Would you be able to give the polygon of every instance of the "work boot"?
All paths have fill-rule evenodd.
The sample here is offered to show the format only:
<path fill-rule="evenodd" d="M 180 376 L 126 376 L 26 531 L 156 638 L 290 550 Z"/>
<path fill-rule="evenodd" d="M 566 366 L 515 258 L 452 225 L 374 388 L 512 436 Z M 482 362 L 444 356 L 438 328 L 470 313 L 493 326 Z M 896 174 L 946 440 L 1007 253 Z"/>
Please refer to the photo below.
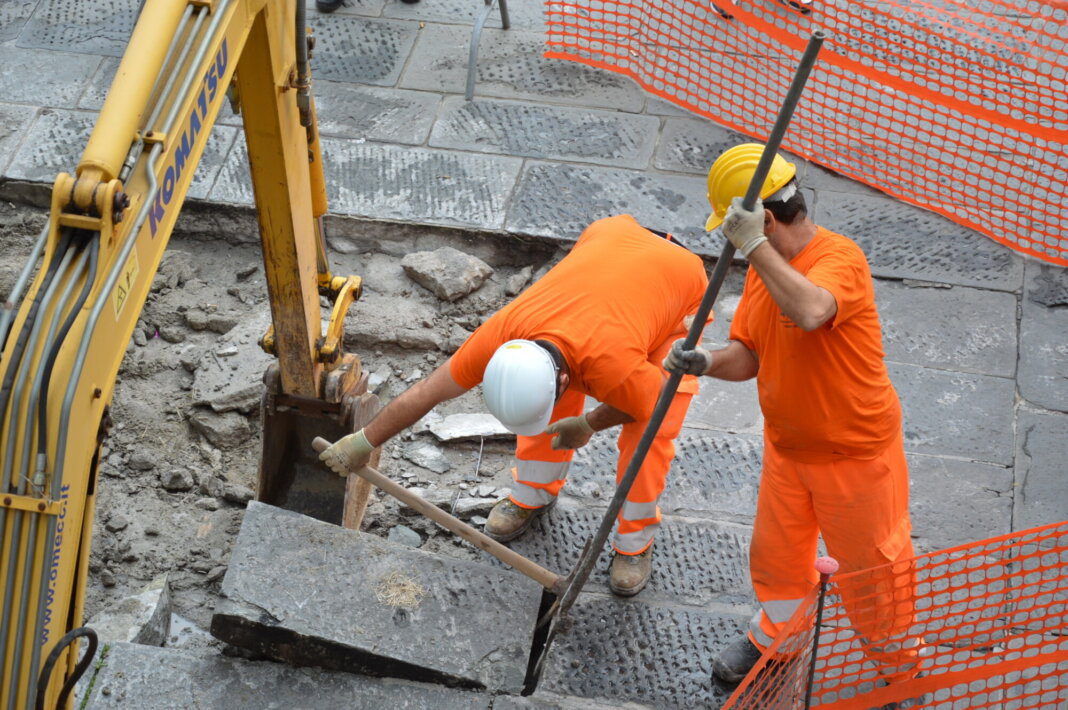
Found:
<path fill-rule="evenodd" d="M 636 595 L 646 586 L 651 575 L 652 544 L 646 550 L 637 555 L 625 555 L 615 552 L 611 563 L 609 584 L 611 591 L 617 595 L 627 597 Z"/>
<path fill-rule="evenodd" d="M 713 658 L 713 674 L 722 681 L 729 684 L 737 684 L 745 677 L 761 657 L 762 653 L 750 640 L 747 635 L 741 635 Z"/>
<path fill-rule="evenodd" d="M 331 13 L 338 9 L 344 5 L 344 0 L 316 0 L 316 9 L 322 13 Z"/>
<path fill-rule="evenodd" d="M 536 508 L 524 508 L 513 503 L 510 498 L 504 498 L 496 503 L 489 515 L 484 528 L 485 534 L 499 542 L 508 542 L 518 537 L 528 530 L 533 522 L 555 504 L 555 499 L 547 505 Z"/>

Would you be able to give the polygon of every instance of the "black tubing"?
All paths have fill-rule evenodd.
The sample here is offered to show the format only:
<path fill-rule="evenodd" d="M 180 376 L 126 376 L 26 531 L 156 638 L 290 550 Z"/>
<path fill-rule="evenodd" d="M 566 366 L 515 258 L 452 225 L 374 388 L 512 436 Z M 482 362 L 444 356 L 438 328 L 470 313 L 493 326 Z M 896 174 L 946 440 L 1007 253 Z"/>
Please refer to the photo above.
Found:
<path fill-rule="evenodd" d="M 79 637 L 87 637 L 89 646 L 82 659 L 78 662 L 69 678 L 65 681 L 56 704 L 56 709 L 61 710 L 66 707 L 66 701 L 73 688 L 92 662 L 97 650 L 98 640 L 96 632 L 88 627 L 79 627 L 62 636 L 45 661 L 39 680 L 35 703 L 35 710 L 45 710 L 45 695 L 53 668 L 66 647 Z"/>

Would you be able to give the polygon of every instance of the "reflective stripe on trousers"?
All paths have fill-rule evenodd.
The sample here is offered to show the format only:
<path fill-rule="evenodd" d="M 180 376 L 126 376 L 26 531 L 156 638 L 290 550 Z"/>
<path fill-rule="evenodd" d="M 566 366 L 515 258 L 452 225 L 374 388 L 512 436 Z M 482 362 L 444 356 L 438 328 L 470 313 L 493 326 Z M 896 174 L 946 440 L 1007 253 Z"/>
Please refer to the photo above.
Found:
<path fill-rule="evenodd" d="M 871 569 L 867 593 L 854 577 L 849 588 L 857 592 L 842 596 L 853 629 L 864 641 L 864 653 L 889 681 L 915 675 L 920 641 L 909 636 L 915 610 L 909 559 L 913 557 L 908 510 L 908 471 L 900 433 L 882 453 L 868 460 L 841 458 L 813 463 L 785 458 L 765 437 L 764 456 L 750 555 L 750 569 L 754 590 L 762 607 L 749 626 L 754 642 L 766 648 L 793 611 L 819 579 L 814 568 L 818 539 L 822 534 L 828 553 L 840 563 L 839 574 Z"/>
<path fill-rule="evenodd" d="M 618 525 L 613 541 L 613 548 L 622 554 L 634 555 L 643 552 L 651 543 L 660 523 L 660 513 L 657 503 L 664 488 L 668 471 L 675 452 L 673 441 L 679 433 L 696 384 L 684 381 L 668 410 L 659 432 L 653 441 L 618 517 Z M 517 505 L 528 508 L 543 506 L 552 501 L 564 485 L 574 450 L 556 451 L 551 448 L 551 435 L 541 434 L 533 437 L 517 436 L 516 466 L 513 470 L 514 488 L 510 499 Z M 647 423 L 647 421 L 623 424 L 617 445 L 620 453 L 617 465 L 617 483 L 623 476 Z M 550 421 L 581 414 L 586 396 L 569 389 L 555 407 Z"/>

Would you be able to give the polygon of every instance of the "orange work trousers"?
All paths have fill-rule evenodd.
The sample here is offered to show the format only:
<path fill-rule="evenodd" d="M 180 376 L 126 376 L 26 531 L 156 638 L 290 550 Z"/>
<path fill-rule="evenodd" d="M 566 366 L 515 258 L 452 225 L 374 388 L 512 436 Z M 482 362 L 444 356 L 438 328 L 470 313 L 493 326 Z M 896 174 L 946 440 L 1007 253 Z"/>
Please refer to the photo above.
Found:
<path fill-rule="evenodd" d="M 750 555 L 750 570 L 754 589 L 761 608 L 750 622 L 749 637 L 765 650 L 819 579 L 814 567 L 819 537 L 821 533 L 829 555 L 839 561 L 839 575 L 864 570 L 868 571 L 840 587 L 846 611 L 869 659 L 889 682 L 914 676 L 918 662 L 919 639 L 909 635 L 914 610 L 913 579 L 908 561 L 914 556 L 908 507 L 908 471 L 900 433 L 885 450 L 872 459 L 837 458 L 806 463 L 786 457 L 765 438 L 763 466 Z"/>
<path fill-rule="evenodd" d="M 628 556 L 639 554 L 651 545 L 661 519 L 658 504 L 675 451 L 673 442 L 680 430 L 696 386 L 696 380 L 685 378 L 674 397 L 663 422 L 645 458 L 618 517 L 618 524 L 613 540 L 614 550 Z M 529 508 L 541 507 L 552 502 L 564 485 L 574 450 L 552 450 L 551 445 L 552 434 L 542 434 L 531 437 L 517 436 L 516 464 L 512 472 L 515 484 L 510 498 L 517 506 Z M 617 443 L 619 454 L 616 479 L 618 484 L 626 470 L 647 424 L 647 420 L 624 424 Z M 556 404 L 550 422 L 566 417 L 579 415 L 584 411 L 585 395 L 568 389 Z"/>

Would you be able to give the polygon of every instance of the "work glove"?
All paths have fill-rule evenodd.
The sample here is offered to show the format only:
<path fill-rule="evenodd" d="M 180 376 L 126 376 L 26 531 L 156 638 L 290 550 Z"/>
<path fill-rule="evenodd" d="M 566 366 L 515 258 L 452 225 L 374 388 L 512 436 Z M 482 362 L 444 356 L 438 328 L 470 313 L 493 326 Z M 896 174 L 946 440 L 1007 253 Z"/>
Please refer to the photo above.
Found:
<path fill-rule="evenodd" d="M 698 346 L 693 349 L 685 349 L 685 340 L 681 339 L 674 342 L 671 349 L 663 362 L 664 369 L 675 374 L 700 376 L 705 374 L 712 363 L 712 353 Z"/>
<path fill-rule="evenodd" d="M 735 197 L 732 201 L 722 224 L 721 231 L 744 257 L 748 258 L 751 252 L 767 240 L 763 233 L 764 221 L 764 211 L 762 200 L 757 200 L 752 211 L 747 210 L 742 206 L 743 198 Z"/>
<path fill-rule="evenodd" d="M 346 476 L 366 466 L 375 448 L 368 440 L 363 429 L 355 433 L 345 436 L 320 453 L 319 459 L 340 476 Z"/>
<path fill-rule="evenodd" d="M 580 448 L 588 443 L 594 432 L 585 414 L 584 415 L 563 418 L 548 426 L 545 433 L 556 434 L 551 441 L 551 448 L 555 450 L 576 449 Z"/>

